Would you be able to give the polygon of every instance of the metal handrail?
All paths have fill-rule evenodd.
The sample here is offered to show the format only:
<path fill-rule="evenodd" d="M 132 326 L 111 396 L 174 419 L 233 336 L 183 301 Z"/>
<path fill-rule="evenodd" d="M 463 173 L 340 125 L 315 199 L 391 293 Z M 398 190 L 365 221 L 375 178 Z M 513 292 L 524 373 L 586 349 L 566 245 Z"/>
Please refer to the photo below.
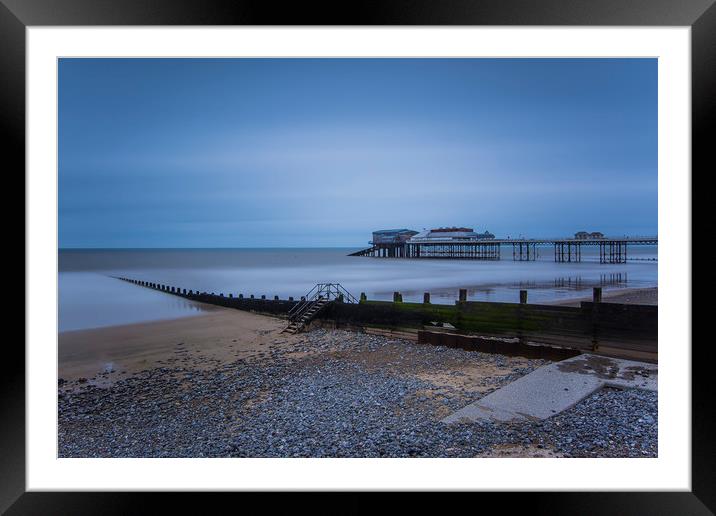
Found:
<path fill-rule="evenodd" d="M 287 314 L 289 319 L 293 319 L 303 312 L 306 307 L 310 306 L 314 302 L 305 299 L 298 302 Z"/>
<path fill-rule="evenodd" d="M 318 298 L 313 300 L 304 302 L 300 305 L 300 309 L 289 315 L 289 320 L 295 320 L 299 318 L 323 298 L 324 297 L 320 296 Z"/>
<path fill-rule="evenodd" d="M 289 319 L 293 320 L 298 318 L 310 308 L 316 302 L 324 298 L 328 301 L 332 301 L 331 297 L 337 299 L 342 296 L 344 301 L 350 303 L 358 303 L 358 300 L 339 283 L 319 283 L 314 286 L 287 314 Z"/>
<path fill-rule="evenodd" d="M 293 316 L 300 312 L 302 312 L 304 307 L 311 304 L 316 294 L 312 294 L 319 286 L 321 284 L 317 284 L 293 307 L 289 310 L 288 315 L 289 319 L 293 318 Z"/>
<path fill-rule="evenodd" d="M 345 296 L 343 300 L 353 304 L 359 303 L 358 299 L 357 299 L 348 291 L 340 284 L 339 283 L 337 284 L 333 284 L 336 288 L 338 292 L 344 294 Z"/>

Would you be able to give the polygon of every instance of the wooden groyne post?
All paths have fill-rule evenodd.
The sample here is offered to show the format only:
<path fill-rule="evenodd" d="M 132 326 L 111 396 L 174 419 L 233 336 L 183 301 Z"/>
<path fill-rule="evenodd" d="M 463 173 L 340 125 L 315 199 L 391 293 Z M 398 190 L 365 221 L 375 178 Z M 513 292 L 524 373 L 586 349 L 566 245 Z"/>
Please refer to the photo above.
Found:
<path fill-rule="evenodd" d="M 598 351 L 599 347 L 599 328 L 598 319 L 599 305 L 602 300 L 602 287 L 593 287 L 593 305 L 591 315 L 592 313 L 592 351 Z"/>

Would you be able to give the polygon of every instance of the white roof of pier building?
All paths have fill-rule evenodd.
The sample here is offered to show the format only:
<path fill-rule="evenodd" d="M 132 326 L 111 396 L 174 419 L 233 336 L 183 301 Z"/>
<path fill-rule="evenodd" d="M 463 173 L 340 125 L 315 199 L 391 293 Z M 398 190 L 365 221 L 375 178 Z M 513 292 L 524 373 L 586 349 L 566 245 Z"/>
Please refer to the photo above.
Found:
<path fill-rule="evenodd" d="M 432 242 L 443 241 L 482 240 L 492 238 L 495 236 L 486 231 L 484 234 L 476 233 L 472 228 L 458 227 L 452 227 L 448 228 L 440 228 L 428 230 L 423 230 L 410 238 L 408 242 Z"/>

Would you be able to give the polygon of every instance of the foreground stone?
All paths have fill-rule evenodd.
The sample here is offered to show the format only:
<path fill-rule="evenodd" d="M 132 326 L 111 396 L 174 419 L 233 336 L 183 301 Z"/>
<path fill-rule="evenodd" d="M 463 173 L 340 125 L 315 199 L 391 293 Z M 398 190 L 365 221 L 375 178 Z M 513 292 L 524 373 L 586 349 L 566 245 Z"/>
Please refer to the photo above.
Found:
<path fill-rule="evenodd" d="M 260 358 L 239 360 L 210 369 L 197 367 L 205 361 L 200 355 L 119 379 L 106 389 L 86 383 L 62 387 L 59 394 L 59 456 L 64 457 L 468 457 L 497 456 L 493 451 L 508 446 L 513 456 L 537 456 L 630 457 L 657 455 L 656 392 L 601 390 L 565 412 L 544 421 L 497 422 L 483 421 L 443 425 L 443 417 L 513 382 L 547 363 L 542 360 L 528 360 L 425 345 L 382 337 L 339 331 L 316 330 L 266 350 Z M 474 371 L 490 371 L 483 377 Z"/>
<path fill-rule="evenodd" d="M 656 392 L 658 371 L 656 365 L 647 363 L 584 354 L 566 360 L 544 366 L 444 418 L 443 423 L 454 423 L 460 421 L 477 421 L 482 420 L 511 421 L 529 419 L 543 420 L 570 408 L 603 387 L 611 387 L 624 389 L 633 388 Z"/>

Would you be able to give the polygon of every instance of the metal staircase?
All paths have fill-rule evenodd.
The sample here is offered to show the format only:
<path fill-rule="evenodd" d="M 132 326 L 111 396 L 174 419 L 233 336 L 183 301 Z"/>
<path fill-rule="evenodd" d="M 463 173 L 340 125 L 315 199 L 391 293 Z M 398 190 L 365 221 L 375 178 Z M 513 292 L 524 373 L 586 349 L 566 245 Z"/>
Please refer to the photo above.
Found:
<path fill-rule="evenodd" d="M 288 313 L 289 324 L 281 333 L 295 334 L 301 331 L 325 306 L 334 301 L 352 303 L 358 303 L 358 300 L 339 284 L 329 283 L 320 283 L 313 287 Z"/>

